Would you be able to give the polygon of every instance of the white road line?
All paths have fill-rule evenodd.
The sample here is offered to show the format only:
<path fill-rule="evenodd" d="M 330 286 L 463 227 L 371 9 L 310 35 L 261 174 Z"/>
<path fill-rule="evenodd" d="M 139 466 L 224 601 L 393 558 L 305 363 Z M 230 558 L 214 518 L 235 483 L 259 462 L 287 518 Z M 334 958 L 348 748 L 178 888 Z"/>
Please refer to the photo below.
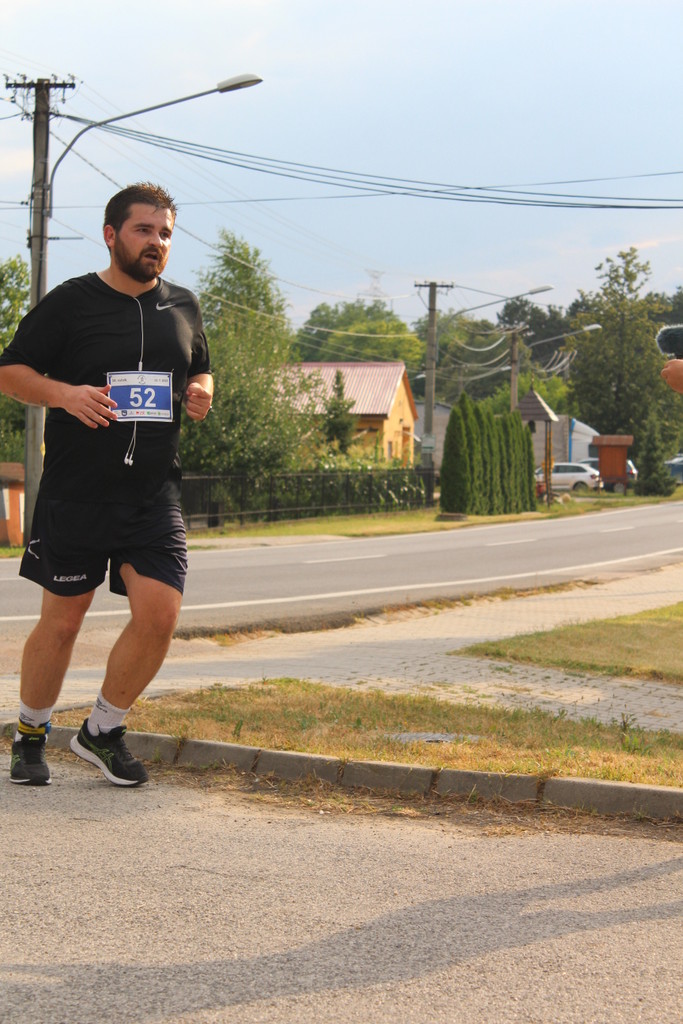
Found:
<path fill-rule="evenodd" d="M 621 558 L 559 567 L 550 569 L 485 577 L 475 577 L 444 581 L 398 584 L 389 586 L 341 591 L 235 601 L 188 605 L 182 606 L 184 612 L 289 604 L 305 601 L 318 601 L 344 597 L 351 597 L 402 592 L 406 594 L 415 591 L 458 586 L 470 586 L 485 583 L 509 583 L 516 580 L 535 579 L 564 573 L 591 572 L 601 568 L 622 565 L 650 558 L 683 553 L 683 546 Z M 130 615 L 128 609 L 88 612 L 86 618 Z M 0 622 L 36 621 L 39 615 L 21 615 L 17 616 L 0 616 Z"/>
<path fill-rule="evenodd" d="M 627 527 L 622 527 L 606 529 L 599 531 L 602 533 L 609 533 L 631 531 L 635 529 L 635 528 L 631 526 L 625 526 Z"/>
<path fill-rule="evenodd" d="M 385 554 L 380 553 L 380 554 L 349 556 L 324 559 L 313 559 L 305 560 L 304 564 L 321 564 L 352 561 L 384 558 L 389 557 Z"/>
<path fill-rule="evenodd" d="M 521 544 L 534 543 L 539 539 L 537 538 L 527 538 L 523 539 L 507 541 L 494 542 L 486 544 L 485 546 L 488 547 L 509 546 Z"/>

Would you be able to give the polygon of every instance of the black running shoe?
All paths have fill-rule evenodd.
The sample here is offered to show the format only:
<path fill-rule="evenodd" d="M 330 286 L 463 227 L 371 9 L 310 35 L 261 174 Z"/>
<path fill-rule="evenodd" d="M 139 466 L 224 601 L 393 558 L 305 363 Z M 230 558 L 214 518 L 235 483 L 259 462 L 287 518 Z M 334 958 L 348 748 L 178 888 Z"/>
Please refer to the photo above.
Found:
<path fill-rule="evenodd" d="M 71 750 L 80 757 L 99 768 L 110 782 L 119 786 L 135 786 L 148 782 L 148 774 L 143 764 L 132 756 L 123 739 L 126 730 L 125 726 L 120 726 L 106 733 L 101 733 L 94 737 L 88 732 L 86 719 L 77 735 L 70 740 Z"/>
<path fill-rule="evenodd" d="M 45 757 L 46 734 L 44 727 L 41 734 L 26 734 L 12 744 L 10 768 L 10 782 L 20 784 L 38 786 L 50 785 L 51 781 L 50 772 Z"/>

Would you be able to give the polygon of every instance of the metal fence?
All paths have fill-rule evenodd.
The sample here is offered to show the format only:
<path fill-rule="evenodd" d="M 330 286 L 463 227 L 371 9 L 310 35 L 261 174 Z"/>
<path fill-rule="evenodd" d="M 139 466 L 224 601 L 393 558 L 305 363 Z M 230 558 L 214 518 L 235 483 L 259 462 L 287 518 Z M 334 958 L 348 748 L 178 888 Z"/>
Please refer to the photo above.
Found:
<path fill-rule="evenodd" d="M 182 506 L 184 519 L 188 530 L 219 527 L 228 522 L 272 521 L 308 518 L 316 516 L 385 512 L 426 507 L 433 505 L 434 483 L 433 470 L 417 468 L 367 471 L 342 471 L 311 473 L 285 473 L 254 477 L 242 475 L 218 476 L 184 475 Z"/>

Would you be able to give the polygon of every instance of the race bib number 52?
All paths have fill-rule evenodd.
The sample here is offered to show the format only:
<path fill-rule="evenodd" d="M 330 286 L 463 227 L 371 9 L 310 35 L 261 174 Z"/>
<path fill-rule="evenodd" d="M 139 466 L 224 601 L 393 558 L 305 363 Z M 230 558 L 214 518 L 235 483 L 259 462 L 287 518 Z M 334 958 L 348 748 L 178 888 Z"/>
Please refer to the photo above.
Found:
<path fill-rule="evenodd" d="M 116 418 L 123 420 L 128 419 L 158 421 L 171 421 L 173 417 L 172 396 L 172 373 L 145 371 L 107 372 L 107 382 L 110 386 L 109 396 L 116 402 Z"/>

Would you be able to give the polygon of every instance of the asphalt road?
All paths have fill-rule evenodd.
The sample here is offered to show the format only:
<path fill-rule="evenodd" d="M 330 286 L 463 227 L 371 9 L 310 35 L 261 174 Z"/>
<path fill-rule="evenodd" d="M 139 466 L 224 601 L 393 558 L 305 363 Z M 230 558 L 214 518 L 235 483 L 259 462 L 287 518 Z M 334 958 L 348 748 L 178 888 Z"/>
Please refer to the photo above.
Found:
<path fill-rule="evenodd" d="M 355 615 L 375 612 L 388 606 L 412 604 L 428 599 L 451 598 L 509 588 L 523 588 L 639 570 L 682 560 L 683 503 L 666 503 L 583 516 L 475 527 L 443 532 L 363 539 L 329 539 L 291 544 L 253 541 L 250 547 L 233 543 L 211 551 L 197 549 L 203 542 L 193 539 L 188 582 L 180 623 L 181 630 L 226 629 L 264 625 L 323 625 Z M 0 636 L 38 617 L 40 593 L 36 587 L 17 578 L 17 560 L 0 562 Z M 126 602 L 100 588 L 86 623 L 115 624 L 117 619 L 128 614 Z"/>
<path fill-rule="evenodd" d="M 553 826 L 460 811 L 456 816 L 426 820 L 292 807 L 248 795 L 154 781 L 140 790 L 123 792 L 108 785 L 95 770 L 67 759 L 55 764 L 52 787 L 30 790 L 0 785 L 1 882 L 4 899 L 0 946 L 0 1024 L 127 1024 L 289 1024 L 295 1022 L 376 1024 L 540 1024 L 679 1024 L 683 1003 L 683 860 L 681 844 L 647 826 L 589 823 L 566 832 Z M 0 773 L 6 775 L 7 747 L 0 750 Z"/>

